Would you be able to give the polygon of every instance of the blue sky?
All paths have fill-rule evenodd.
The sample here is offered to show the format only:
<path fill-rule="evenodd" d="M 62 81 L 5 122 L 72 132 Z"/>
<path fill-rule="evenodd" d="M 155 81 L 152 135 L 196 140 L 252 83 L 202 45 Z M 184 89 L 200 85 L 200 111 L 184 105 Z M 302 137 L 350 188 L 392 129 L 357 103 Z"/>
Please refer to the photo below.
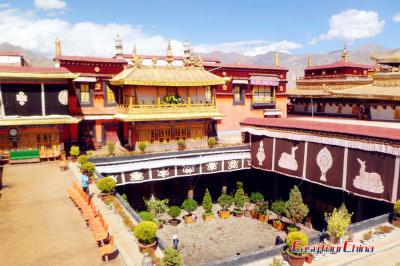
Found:
<path fill-rule="evenodd" d="M 196 51 L 203 52 L 218 50 L 254 55 L 273 50 L 294 53 L 317 53 L 341 49 L 346 38 L 351 48 L 368 43 L 372 43 L 391 48 L 400 48 L 400 0 L 374 1 L 370 0 L 354 1 L 268 1 L 264 0 L 240 1 L 221 0 L 217 1 L 204 0 L 200 1 L 172 1 L 158 0 L 140 1 L 34 0 L 14 1 L 0 3 L 0 42 L 6 41 L 46 53 L 52 53 L 54 37 L 58 35 L 63 42 L 63 50 L 70 53 L 81 54 L 108 55 L 113 52 L 113 38 L 118 32 L 124 41 L 126 52 L 131 51 L 132 43 L 137 43 L 139 52 L 157 53 L 165 51 L 165 42 L 169 39 L 175 40 L 172 45 L 178 50 L 181 41 L 188 39 Z M 30 38 L 36 39 L 32 43 L 28 43 Z"/>

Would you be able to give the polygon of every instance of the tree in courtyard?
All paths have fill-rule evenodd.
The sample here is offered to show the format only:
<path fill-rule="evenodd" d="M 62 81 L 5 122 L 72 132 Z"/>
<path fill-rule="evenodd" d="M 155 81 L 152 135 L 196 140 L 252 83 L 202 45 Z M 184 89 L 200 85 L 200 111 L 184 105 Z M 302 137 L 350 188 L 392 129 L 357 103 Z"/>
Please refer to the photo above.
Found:
<path fill-rule="evenodd" d="M 302 221 L 307 215 L 309 213 L 309 209 L 306 204 L 303 203 L 303 200 L 302 195 L 298 187 L 294 185 L 294 187 L 290 192 L 289 200 L 286 203 L 284 212 L 286 216 L 287 217 L 292 220 L 293 224 L 297 224 L 297 223 Z"/>

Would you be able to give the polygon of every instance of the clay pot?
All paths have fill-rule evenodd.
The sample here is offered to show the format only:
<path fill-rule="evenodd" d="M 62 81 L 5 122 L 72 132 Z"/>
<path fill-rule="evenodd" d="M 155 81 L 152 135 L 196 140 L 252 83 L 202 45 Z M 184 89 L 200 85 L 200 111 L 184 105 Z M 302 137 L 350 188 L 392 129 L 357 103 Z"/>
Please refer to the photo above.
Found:
<path fill-rule="evenodd" d="M 180 220 L 178 219 L 170 219 L 169 222 L 169 224 L 173 226 L 177 226 L 180 222 Z"/>
<path fill-rule="evenodd" d="M 282 221 L 278 220 L 273 220 L 273 226 L 276 230 L 283 231 L 284 229 L 284 223 Z"/>
<path fill-rule="evenodd" d="M 268 215 L 259 214 L 258 219 L 259 221 L 264 222 L 268 222 Z"/>
<path fill-rule="evenodd" d="M 220 218 L 225 219 L 229 218 L 230 216 L 230 211 L 228 210 L 220 210 L 219 213 Z"/>
<path fill-rule="evenodd" d="M 138 244 L 140 252 L 142 253 L 147 252 L 150 254 L 154 253 L 157 247 L 157 241 L 155 240 L 152 244 L 146 245 L 143 244 L 139 242 Z"/>
<path fill-rule="evenodd" d="M 184 218 L 185 223 L 188 224 L 194 223 L 192 215 L 191 214 L 189 215 L 185 215 Z"/>
<path fill-rule="evenodd" d="M 258 219 L 260 214 L 258 214 L 260 213 L 255 210 L 254 210 L 252 211 L 251 212 L 252 218 L 257 219 Z"/>
<path fill-rule="evenodd" d="M 71 156 L 73 157 L 69 157 L 71 158 L 71 162 L 75 162 L 74 163 L 77 161 L 77 157 Z"/>
<path fill-rule="evenodd" d="M 244 216 L 247 217 L 251 217 L 252 215 L 251 216 L 251 211 L 247 210 L 244 212 Z"/>
<path fill-rule="evenodd" d="M 290 253 L 289 253 L 287 257 L 288 259 L 288 263 L 292 266 L 303 266 L 305 261 L 307 257 L 307 256 L 304 255 L 300 256 Z"/>
<path fill-rule="evenodd" d="M 307 254 L 305 261 L 306 263 L 311 264 L 313 260 L 314 256 L 313 254 Z"/>
<path fill-rule="evenodd" d="M 204 221 L 210 221 L 214 219 L 214 214 L 212 213 L 210 214 L 203 214 L 202 217 Z"/>
<path fill-rule="evenodd" d="M 400 227 L 400 217 L 394 216 L 391 222 L 392 224 L 393 225 L 397 227 Z"/>

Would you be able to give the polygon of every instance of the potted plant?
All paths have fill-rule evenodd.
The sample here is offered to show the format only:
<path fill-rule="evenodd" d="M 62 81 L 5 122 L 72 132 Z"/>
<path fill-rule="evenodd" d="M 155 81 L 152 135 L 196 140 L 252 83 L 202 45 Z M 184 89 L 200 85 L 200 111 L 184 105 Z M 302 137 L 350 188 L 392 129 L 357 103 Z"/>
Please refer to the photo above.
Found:
<path fill-rule="evenodd" d="M 341 237 L 345 235 L 347 231 L 347 227 L 350 225 L 351 221 L 352 213 L 349 213 L 345 205 L 343 203 L 339 209 L 334 208 L 333 212 L 330 214 L 325 213 L 325 218 L 327 222 L 327 231 L 330 236 L 331 236 L 333 243 L 338 243 Z"/>
<path fill-rule="evenodd" d="M 250 196 L 250 200 L 253 204 L 258 205 L 259 203 L 264 201 L 264 196 L 259 192 L 252 192 Z M 258 219 L 259 214 L 257 210 L 257 208 L 253 208 L 253 210 L 251 212 L 252 217 L 256 219 Z"/>
<path fill-rule="evenodd" d="M 394 202 L 393 211 L 394 214 L 392 220 L 392 224 L 398 227 L 400 227 L 400 199 L 398 200 L 396 200 L 395 204 Z"/>
<path fill-rule="evenodd" d="M 214 219 L 214 215 L 212 211 L 212 209 L 213 205 L 211 196 L 208 189 L 206 189 L 205 194 L 203 198 L 202 206 L 204 210 L 203 219 L 205 221 L 210 221 Z"/>
<path fill-rule="evenodd" d="M 260 203 L 259 204 L 257 209 L 259 214 L 258 216 L 258 220 L 262 222 L 267 222 L 268 220 L 268 214 L 269 212 L 268 207 L 268 203 L 269 202 L 265 201 Z"/>
<path fill-rule="evenodd" d="M 95 165 L 94 164 L 90 162 L 88 162 L 84 163 L 81 167 L 82 172 L 84 172 L 88 177 L 91 182 L 91 180 L 92 178 L 94 173 L 95 167 Z"/>
<path fill-rule="evenodd" d="M 236 190 L 234 196 L 234 205 L 235 207 L 233 211 L 234 216 L 239 217 L 241 217 L 243 213 L 243 209 L 245 202 L 245 196 L 243 188 L 243 183 L 241 182 L 236 182 L 237 189 Z"/>
<path fill-rule="evenodd" d="M 146 151 L 147 146 L 146 142 L 140 142 L 138 145 L 139 150 L 143 153 L 145 153 L 145 149 Z"/>
<path fill-rule="evenodd" d="M 82 165 L 88 162 L 89 158 L 89 156 L 87 155 L 80 155 L 77 159 L 77 160 L 79 167 L 82 167 Z"/>
<path fill-rule="evenodd" d="M 302 266 L 304 263 L 306 259 L 307 255 L 301 252 L 300 248 L 308 245 L 308 238 L 306 234 L 302 232 L 298 231 L 299 232 L 292 232 L 288 234 L 286 241 L 288 248 L 288 261 L 291 266 Z"/>
<path fill-rule="evenodd" d="M 163 250 L 163 256 L 161 260 L 161 266 L 181 266 L 183 265 L 183 261 L 181 256 L 178 251 L 173 248 L 167 248 Z"/>
<path fill-rule="evenodd" d="M 147 200 L 148 199 L 144 199 L 145 204 L 148 211 L 154 215 L 158 224 L 161 229 L 162 227 L 162 223 L 163 223 L 160 219 L 160 215 L 165 212 L 168 211 L 168 205 L 169 201 L 168 199 L 164 199 L 162 200 L 158 199 L 153 195 Z"/>
<path fill-rule="evenodd" d="M 80 151 L 80 150 L 78 146 L 72 145 L 70 149 L 71 160 L 72 162 L 76 162 L 78 155 L 79 157 Z"/>
<path fill-rule="evenodd" d="M 147 211 L 142 211 L 138 213 L 139 217 L 144 221 L 153 221 L 154 223 L 155 216 L 151 213 Z"/>
<path fill-rule="evenodd" d="M 230 211 L 229 209 L 230 207 L 233 203 L 233 198 L 229 195 L 223 194 L 218 198 L 218 202 L 220 205 L 222 209 L 219 212 L 219 214 L 220 218 L 225 219 L 229 218 L 230 216 Z"/>
<path fill-rule="evenodd" d="M 296 232 L 300 230 L 299 227 L 296 226 L 292 224 L 288 224 L 286 227 L 286 231 L 288 234 L 292 232 Z"/>
<path fill-rule="evenodd" d="M 198 207 L 198 206 L 197 202 L 193 199 L 188 198 L 182 203 L 182 207 L 186 212 L 187 210 L 188 214 L 184 216 L 184 219 L 185 223 L 189 224 L 194 222 L 192 212 L 196 210 Z"/>
<path fill-rule="evenodd" d="M 209 148 L 211 148 L 215 147 L 216 143 L 216 139 L 213 137 L 209 137 L 208 140 L 208 144 Z"/>
<path fill-rule="evenodd" d="M 180 220 L 176 218 L 180 215 L 181 211 L 180 207 L 173 205 L 175 206 L 171 206 L 168 211 L 168 214 L 172 219 L 169 220 L 169 223 L 174 226 L 178 225 L 180 222 Z"/>
<path fill-rule="evenodd" d="M 302 195 L 300 191 L 297 186 L 294 186 L 290 193 L 289 199 L 285 204 L 285 208 L 284 212 L 287 218 L 288 218 L 292 221 L 293 225 L 296 225 L 297 223 L 302 221 L 307 215 L 309 211 L 307 205 L 303 203 Z"/>
<path fill-rule="evenodd" d="M 108 154 L 111 155 L 116 155 L 114 154 L 115 148 L 115 143 L 113 142 L 107 142 L 106 147 L 107 145 Z"/>
<path fill-rule="evenodd" d="M 115 180 L 111 177 L 105 177 L 100 179 L 99 179 L 96 184 L 97 187 L 101 192 L 102 197 L 108 196 L 108 195 L 112 194 L 113 191 L 115 187 Z"/>
<path fill-rule="evenodd" d="M 305 261 L 306 263 L 311 264 L 314 258 L 314 255 L 312 253 L 308 253 L 307 255 L 306 253 L 306 257 Z"/>
<path fill-rule="evenodd" d="M 181 139 L 180 138 L 177 142 L 178 148 L 178 150 L 185 150 L 186 148 L 186 144 L 185 140 Z"/>
<path fill-rule="evenodd" d="M 278 218 L 273 220 L 273 227 L 276 229 L 281 231 L 284 230 L 284 224 L 282 220 L 282 216 L 284 212 L 285 208 L 285 203 L 287 203 L 283 200 L 275 200 L 277 201 L 273 201 L 271 205 L 271 209 L 278 217 Z"/>
<path fill-rule="evenodd" d="M 372 237 L 373 236 L 373 232 L 371 230 L 367 231 L 367 232 L 363 234 L 363 238 L 362 241 L 364 244 L 368 242 Z"/>
<path fill-rule="evenodd" d="M 140 252 L 149 251 L 155 252 L 157 245 L 156 236 L 157 228 L 157 224 L 151 221 L 142 221 L 134 227 L 134 235 L 138 240 L 139 248 Z"/>

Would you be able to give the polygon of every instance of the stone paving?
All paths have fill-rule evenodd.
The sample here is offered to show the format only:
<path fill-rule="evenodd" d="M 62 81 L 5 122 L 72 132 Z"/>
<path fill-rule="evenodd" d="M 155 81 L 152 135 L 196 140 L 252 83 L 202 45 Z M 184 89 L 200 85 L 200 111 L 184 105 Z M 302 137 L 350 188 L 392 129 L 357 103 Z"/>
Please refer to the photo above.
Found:
<path fill-rule="evenodd" d="M 66 191 L 72 184 L 72 175 L 70 171 L 61 172 L 56 161 L 43 163 L 16 165 L 5 165 L 3 176 L 3 188 L 0 192 L 2 194 L 0 200 L 0 265 L 100 265 L 125 265 L 120 257 L 111 262 L 104 263 L 101 259 L 98 247 L 89 229 L 82 218 L 79 211 L 68 198 Z"/>

